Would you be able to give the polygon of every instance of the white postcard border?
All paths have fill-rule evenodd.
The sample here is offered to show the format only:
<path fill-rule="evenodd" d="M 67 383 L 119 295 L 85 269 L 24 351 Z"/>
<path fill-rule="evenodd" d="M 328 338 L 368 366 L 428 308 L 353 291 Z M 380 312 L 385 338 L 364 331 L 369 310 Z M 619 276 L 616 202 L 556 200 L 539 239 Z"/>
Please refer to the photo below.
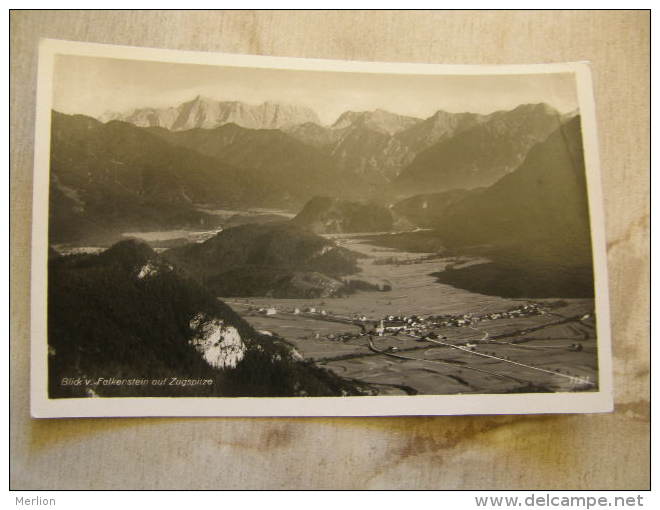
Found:
<path fill-rule="evenodd" d="M 567 413 L 609 412 L 613 410 L 610 316 L 608 293 L 606 244 L 602 190 L 597 139 L 595 107 L 589 63 L 584 62 L 520 65 L 473 65 L 413 64 L 328 60 L 244 55 L 120 46 L 48 39 L 42 39 L 40 43 L 36 111 L 33 206 L 31 290 L 31 413 L 34 418 L 65 417 L 230 416 L 360 416 Z M 535 394 L 438 395 L 339 397 L 212 397 L 196 398 L 186 397 L 92 398 L 49 399 L 47 389 L 47 294 L 48 216 L 50 137 L 54 57 L 59 54 L 208 65 L 364 73 L 441 75 L 448 74 L 478 75 L 489 74 L 532 74 L 570 72 L 575 73 L 582 127 L 594 264 L 595 304 L 597 328 L 599 390 L 594 392 Z"/>

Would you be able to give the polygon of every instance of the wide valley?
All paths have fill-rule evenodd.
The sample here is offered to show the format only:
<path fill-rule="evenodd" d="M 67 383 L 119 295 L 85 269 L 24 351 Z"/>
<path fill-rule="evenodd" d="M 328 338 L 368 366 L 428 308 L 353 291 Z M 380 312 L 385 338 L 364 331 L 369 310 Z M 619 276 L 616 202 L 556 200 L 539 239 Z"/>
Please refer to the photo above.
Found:
<path fill-rule="evenodd" d="M 259 331 L 279 336 L 290 342 L 303 357 L 340 375 L 376 386 L 381 394 L 437 394 L 584 391 L 597 389 L 597 362 L 594 299 L 512 299 L 475 293 L 440 283 L 431 275 L 449 266 L 460 267 L 477 264 L 483 260 L 406 252 L 370 244 L 371 234 L 326 234 L 337 243 L 361 255 L 357 279 L 378 285 L 382 290 L 358 291 L 348 296 L 318 299 L 275 299 L 267 296 L 245 298 L 219 296 Z M 168 239 L 168 233 L 132 233 L 148 242 Z M 182 238 L 202 241 L 215 232 L 176 233 Z"/>
<path fill-rule="evenodd" d="M 364 382 L 377 387 L 380 394 L 450 394 L 473 393 L 549 392 L 597 389 L 597 362 L 594 299 L 512 299 L 475 293 L 437 282 L 431 274 L 443 271 L 448 266 L 458 268 L 485 262 L 475 258 L 442 256 L 430 253 L 412 253 L 370 244 L 374 234 L 325 234 L 342 247 L 360 254 L 359 271 L 353 278 L 376 285 L 380 290 L 361 290 L 347 296 L 318 299 L 277 299 L 267 296 L 250 298 L 218 296 L 260 332 L 279 336 L 291 343 L 303 358 L 347 378 Z M 222 229 L 208 231 L 127 232 L 124 236 L 142 239 L 160 251 L 161 242 L 203 242 Z M 290 217 L 282 211 L 220 211 L 216 215 L 252 217 L 268 214 Z M 60 250 L 70 253 L 99 251 L 103 248 L 60 246 Z"/>

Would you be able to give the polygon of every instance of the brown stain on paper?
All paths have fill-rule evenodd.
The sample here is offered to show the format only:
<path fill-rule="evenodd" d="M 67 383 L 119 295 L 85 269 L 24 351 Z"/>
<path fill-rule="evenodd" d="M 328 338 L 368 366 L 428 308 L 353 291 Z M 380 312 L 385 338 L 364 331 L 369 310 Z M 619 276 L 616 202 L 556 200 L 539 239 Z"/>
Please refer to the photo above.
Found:
<path fill-rule="evenodd" d="M 524 470 L 518 472 L 510 488 L 523 488 L 538 479 L 552 480 L 552 487 L 579 488 L 586 482 L 569 474 L 587 477 L 591 471 L 589 455 L 585 455 L 586 439 L 591 429 L 584 421 L 589 417 L 573 415 L 498 415 L 490 416 L 384 417 L 350 418 L 108 418 L 32 420 L 30 431 L 30 451 L 35 453 L 62 443 L 86 442 L 98 437 L 137 428 L 148 429 L 136 434 L 135 441 L 143 434 L 161 433 L 167 435 L 169 429 L 188 428 L 189 435 L 212 438 L 208 445 L 219 449 L 227 447 L 248 452 L 295 452 L 297 445 L 305 445 L 304 438 L 321 427 L 330 427 L 366 431 L 385 438 L 385 446 L 366 470 L 361 470 L 354 479 L 355 487 L 379 486 L 400 470 L 421 469 L 425 466 L 436 476 L 446 470 L 452 470 L 464 455 L 479 452 L 486 462 L 494 457 L 503 458 L 503 469 L 512 465 L 525 466 Z M 648 401 L 617 405 L 617 415 L 624 415 L 625 422 L 648 422 Z M 489 484 L 487 475 L 462 482 L 465 489 L 472 481 Z M 214 425 L 226 425 L 228 421 L 237 422 L 227 435 L 225 427 L 217 427 L 218 433 L 213 433 Z M 241 423 L 245 423 L 244 433 L 239 432 Z"/>
<path fill-rule="evenodd" d="M 606 249 L 608 253 L 614 248 L 620 245 L 629 243 L 633 238 L 633 236 L 638 229 L 648 233 L 650 215 L 646 213 L 634 220 L 627 228 L 623 235 L 607 243 Z"/>
<path fill-rule="evenodd" d="M 645 399 L 644 399 L 633 402 L 616 404 L 616 411 L 625 415 L 629 418 L 633 420 L 645 423 L 650 423 L 650 415 L 651 411 L 650 406 L 650 401 Z"/>
<path fill-rule="evenodd" d="M 34 450 L 39 450 L 55 444 L 80 440 L 87 436 L 96 436 L 131 428 L 151 427 L 159 424 L 196 423 L 220 420 L 242 421 L 247 420 L 263 422 L 264 432 L 251 441 L 229 443 L 219 440 L 220 444 L 231 444 L 238 447 L 266 449 L 280 448 L 292 443 L 297 428 L 316 423 L 333 426 L 375 429 L 412 439 L 410 445 L 401 448 L 401 455 L 408 456 L 417 451 L 450 448 L 475 437 L 501 427 L 523 421 L 546 420 L 550 417 L 528 416 L 441 416 L 439 417 L 407 417 L 299 418 L 88 418 L 31 420 L 30 428 L 30 447 Z"/>
<path fill-rule="evenodd" d="M 433 453 L 444 450 L 450 450 L 466 442 L 472 444 L 480 441 L 503 428 L 514 428 L 518 426 L 533 424 L 539 429 L 543 426 L 561 423 L 563 417 L 551 415 L 535 415 L 531 416 L 515 415 L 505 416 L 458 416 L 436 417 L 413 417 L 370 419 L 360 425 L 384 429 L 402 437 L 401 445 L 393 450 L 396 456 L 402 458 L 414 457 L 422 454 Z"/>
<path fill-rule="evenodd" d="M 79 441 L 87 437 L 101 435 L 110 432 L 134 427 L 151 425 L 155 421 L 160 419 L 105 418 L 80 418 L 70 419 L 30 419 L 29 446 L 30 451 L 38 451 L 60 443 Z M 183 421 L 178 418 L 173 421 Z"/>
<path fill-rule="evenodd" d="M 536 440 L 552 433 L 555 445 L 559 436 L 568 437 L 572 432 L 572 424 L 573 416 L 561 415 L 502 415 L 500 416 L 457 416 L 358 418 L 342 418 L 320 419 L 325 423 L 338 426 L 348 426 L 358 428 L 376 429 L 392 435 L 393 442 L 389 454 L 400 461 L 419 456 L 452 450 L 466 443 L 472 446 L 480 445 L 499 449 L 503 447 L 510 450 L 512 444 L 509 440 L 502 442 L 498 438 L 502 436 L 508 436 L 518 428 L 532 428 L 535 433 L 531 435 Z M 527 445 L 525 449 L 529 457 L 528 461 L 544 459 L 551 464 L 557 459 L 547 458 L 547 443 L 538 443 L 540 448 L 535 449 L 533 445 Z M 542 457 L 536 454 L 541 450 L 545 453 Z"/>
<path fill-rule="evenodd" d="M 115 432 L 133 428 L 156 427 L 160 425 L 171 426 L 178 424 L 200 425 L 210 421 L 229 420 L 233 421 L 250 420 L 269 422 L 265 423 L 261 433 L 248 437 L 243 441 L 227 441 L 219 438 L 216 443 L 220 445 L 259 450 L 268 450 L 286 447 L 295 439 L 295 427 L 290 423 L 293 419 L 255 418 L 169 418 L 87 418 L 30 420 L 29 447 L 31 451 L 37 452 L 62 443 L 73 442 L 78 442 L 87 438 L 105 435 Z"/>
<path fill-rule="evenodd" d="M 381 428 L 394 432 L 396 441 L 387 453 L 386 461 L 374 465 L 375 470 L 370 475 L 366 484 L 406 463 L 419 464 L 426 462 L 441 469 L 461 452 L 471 450 L 488 451 L 504 458 L 515 459 L 529 471 L 552 480 L 559 480 L 558 474 L 564 465 L 574 471 L 581 471 L 589 466 L 581 466 L 580 457 L 573 453 L 572 443 L 575 439 L 574 417 L 563 415 L 512 415 L 508 416 L 469 416 L 390 418 L 363 423 L 368 426 Z"/>
<path fill-rule="evenodd" d="M 232 440 L 229 441 L 223 438 L 216 439 L 216 446 L 228 446 L 241 449 L 260 451 L 268 451 L 281 449 L 290 445 L 295 440 L 295 427 L 291 424 L 287 418 L 281 418 L 282 421 L 274 422 L 271 424 L 266 424 L 260 433 L 253 437 L 245 437 L 245 440 L 238 441 Z M 275 419 L 267 419 L 269 422 Z M 255 420 L 263 420 L 258 418 Z"/>

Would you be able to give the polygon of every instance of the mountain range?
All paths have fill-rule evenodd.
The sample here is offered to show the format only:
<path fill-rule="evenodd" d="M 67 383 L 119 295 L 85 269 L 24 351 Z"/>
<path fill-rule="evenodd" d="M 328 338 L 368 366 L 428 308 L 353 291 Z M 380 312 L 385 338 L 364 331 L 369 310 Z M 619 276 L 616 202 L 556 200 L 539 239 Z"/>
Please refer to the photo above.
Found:
<path fill-rule="evenodd" d="M 107 122 L 113 120 L 118 120 L 131 123 L 139 127 L 162 127 L 169 130 L 178 131 L 198 128 L 209 129 L 232 123 L 249 129 L 276 129 L 292 125 L 302 124 L 308 122 L 320 123 L 318 116 L 313 110 L 303 106 L 269 102 L 265 102 L 259 105 L 251 105 L 237 101 L 219 101 L 199 95 L 192 100 L 182 103 L 177 106 L 161 108 L 140 108 L 121 113 L 117 112 L 107 112 L 98 118 L 102 122 Z"/>
<path fill-rule="evenodd" d="M 142 127 L 158 127 L 173 133 L 198 129 L 211 130 L 232 124 L 251 130 L 280 130 L 326 156 L 324 165 L 330 164 L 340 173 L 359 179 L 363 192 L 391 192 L 398 196 L 403 192 L 438 191 L 459 187 L 468 188 L 491 184 L 517 166 L 533 144 L 545 138 L 564 120 L 564 116 L 546 104 L 522 105 L 510 111 L 501 111 L 486 115 L 471 113 L 452 113 L 440 110 L 426 119 L 396 114 L 380 109 L 369 111 L 345 111 L 330 125 L 322 125 L 316 113 L 308 107 L 267 102 L 256 106 L 234 101 L 219 101 L 200 96 L 177 106 L 159 109 L 144 108 L 125 113 L 109 113 L 100 117 L 100 121 L 121 120 Z M 460 182 L 466 173 L 470 173 L 465 183 Z M 394 187 L 386 186 L 394 180 Z M 310 164 L 317 164 L 313 158 Z"/>
<path fill-rule="evenodd" d="M 332 196 L 344 201 L 377 203 L 384 207 L 419 194 L 486 187 L 513 171 L 524 159 L 531 148 L 555 130 L 566 118 L 548 105 L 523 105 L 512 110 L 485 114 L 437 112 L 425 120 L 380 110 L 343 113 L 331 126 L 321 126 L 315 113 L 307 108 L 265 103 L 256 108 L 239 102 L 221 102 L 199 97 L 171 108 L 136 110 L 127 114 L 109 114 L 98 120 L 90 117 L 53 112 L 51 146 L 51 242 L 116 240 L 120 232 L 174 228 L 206 228 L 218 221 L 199 207 L 239 209 L 253 207 L 277 208 L 297 212 L 314 196 Z"/>
<path fill-rule="evenodd" d="M 412 162 L 416 154 L 444 138 L 449 137 L 477 123 L 481 116 L 474 114 L 455 114 L 439 111 L 427 119 L 422 119 L 394 114 L 383 110 L 357 112 L 350 111 L 343 113 L 333 125 L 326 127 L 308 123 L 287 128 L 287 132 L 305 143 L 313 145 L 329 154 L 338 168 L 358 175 L 371 185 L 370 190 L 385 191 L 385 186 L 400 173 L 402 169 Z"/>

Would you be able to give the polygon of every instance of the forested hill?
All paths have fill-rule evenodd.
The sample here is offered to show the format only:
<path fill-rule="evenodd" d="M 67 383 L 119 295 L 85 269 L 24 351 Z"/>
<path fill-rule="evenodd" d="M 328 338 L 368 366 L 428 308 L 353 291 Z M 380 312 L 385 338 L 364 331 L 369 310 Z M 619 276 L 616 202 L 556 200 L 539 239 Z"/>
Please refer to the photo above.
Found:
<path fill-rule="evenodd" d="M 124 241 L 97 255 L 53 256 L 49 261 L 48 311 L 49 393 L 51 397 L 130 396 L 319 396 L 358 394 L 368 390 L 302 361 L 299 354 L 283 339 L 258 333 L 227 306 L 201 286 L 187 278 L 143 243 Z M 210 380 L 211 384 L 186 386 L 168 385 L 62 385 L 63 378 L 73 379 L 80 378 L 99 379 L 171 379 Z"/>
<path fill-rule="evenodd" d="M 294 298 L 339 296 L 347 290 L 340 277 L 357 272 L 356 254 L 338 246 L 333 242 L 289 223 L 271 224 L 247 224 L 225 230 L 202 244 L 191 244 L 166 251 L 163 256 L 182 268 L 220 296 L 266 296 Z"/>

